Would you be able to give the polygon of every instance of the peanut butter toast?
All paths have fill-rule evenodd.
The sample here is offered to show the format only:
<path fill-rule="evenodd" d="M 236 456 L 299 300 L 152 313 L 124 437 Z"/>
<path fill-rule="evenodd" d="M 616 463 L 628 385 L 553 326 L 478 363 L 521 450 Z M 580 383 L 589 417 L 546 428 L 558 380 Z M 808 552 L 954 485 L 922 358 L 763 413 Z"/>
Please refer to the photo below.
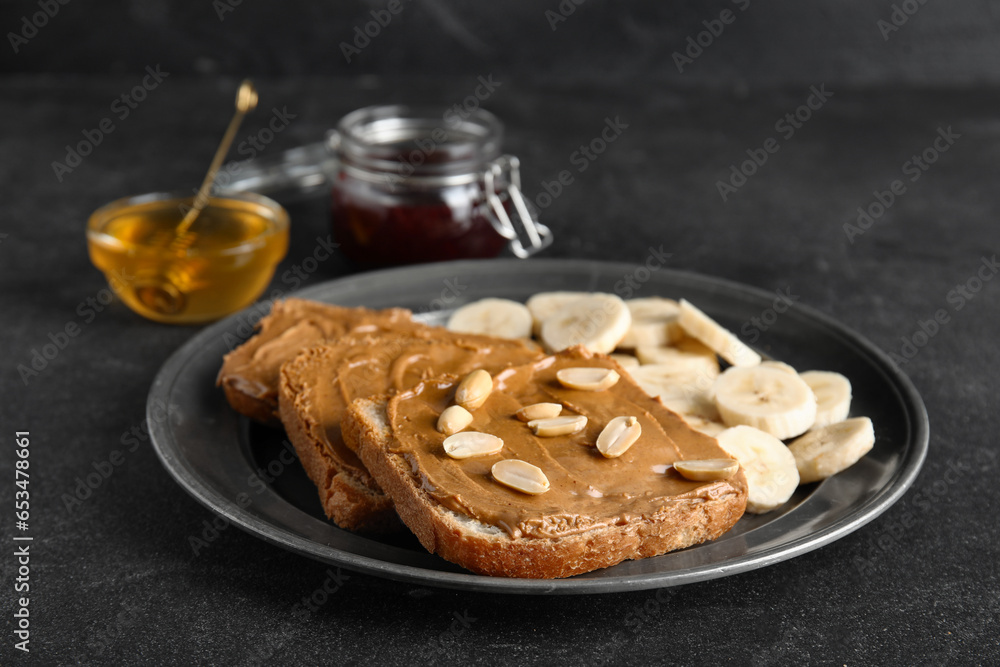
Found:
<path fill-rule="evenodd" d="M 527 342 L 451 332 L 427 327 L 428 332 L 355 334 L 333 342 L 309 348 L 281 368 L 279 386 L 279 410 L 282 422 L 308 475 L 317 487 L 325 514 L 345 529 L 369 532 L 389 532 L 402 529 L 392 503 L 351 448 L 345 445 L 340 424 L 348 406 L 354 399 L 407 389 L 427 378 L 446 373 L 464 373 L 482 367 L 497 371 L 538 358 L 537 348 Z"/>
<path fill-rule="evenodd" d="M 492 390 L 481 407 L 471 404 L 472 423 L 450 437 L 438 430 L 442 411 L 465 401 L 468 386 L 457 392 L 464 378 L 456 374 L 426 380 L 408 390 L 352 402 L 342 424 L 344 440 L 353 445 L 371 474 L 394 503 L 399 516 L 428 550 L 476 573 L 504 577 L 553 578 L 576 575 L 637 558 L 653 556 L 717 538 L 731 528 L 745 511 L 748 484 L 741 469 L 708 481 L 691 481 L 674 470 L 673 462 L 732 459 L 713 438 L 691 429 L 682 418 L 643 392 L 612 359 L 577 347 L 493 375 Z M 570 382 L 564 370 L 588 369 Z M 554 417 L 551 404 L 556 404 L 562 415 Z M 521 421 L 542 414 L 541 420 Z"/>
<path fill-rule="evenodd" d="M 256 421 L 274 425 L 278 424 L 278 381 L 280 367 L 304 349 L 316 344 L 337 339 L 352 332 L 405 331 L 429 327 L 413 322 L 409 310 L 398 308 L 379 310 L 344 307 L 295 298 L 275 302 L 270 313 L 257 324 L 257 333 L 224 357 L 216 385 L 223 387 L 228 403 L 238 412 Z"/>

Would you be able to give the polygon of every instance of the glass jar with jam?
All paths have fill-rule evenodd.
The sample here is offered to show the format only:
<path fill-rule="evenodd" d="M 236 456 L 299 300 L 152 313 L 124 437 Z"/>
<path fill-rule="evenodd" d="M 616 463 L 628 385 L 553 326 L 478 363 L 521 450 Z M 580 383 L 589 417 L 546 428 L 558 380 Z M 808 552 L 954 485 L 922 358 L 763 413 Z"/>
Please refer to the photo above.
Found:
<path fill-rule="evenodd" d="M 398 264 L 496 256 L 510 240 L 515 253 L 543 245 L 546 241 L 520 195 L 517 160 L 501 156 L 502 124 L 493 114 L 479 109 L 463 118 L 456 116 L 437 116 L 401 105 L 363 108 L 344 117 L 330 138 L 331 146 L 340 160 L 333 178 L 331 212 L 334 233 L 346 255 L 361 262 L 379 264 Z M 527 244 L 517 238 L 511 212 L 523 223 Z"/>
<path fill-rule="evenodd" d="M 230 188 L 265 192 L 275 188 L 329 186 L 331 194 L 331 219 L 334 235 L 346 256 L 367 265 L 405 264 L 497 256 L 508 245 L 515 256 L 527 257 L 548 246 L 553 239 L 550 230 L 541 223 L 521 193 L 518 159 L 502 153 L 503 125 L 495 115 L 480 109 L 460 116 L 452 112 L 437 114 L 425 109 L 394 105 L 362 108 L 343 117 L 322 146 L 307 146 L 288 152 L 276 162 L 252 164 Z"/>

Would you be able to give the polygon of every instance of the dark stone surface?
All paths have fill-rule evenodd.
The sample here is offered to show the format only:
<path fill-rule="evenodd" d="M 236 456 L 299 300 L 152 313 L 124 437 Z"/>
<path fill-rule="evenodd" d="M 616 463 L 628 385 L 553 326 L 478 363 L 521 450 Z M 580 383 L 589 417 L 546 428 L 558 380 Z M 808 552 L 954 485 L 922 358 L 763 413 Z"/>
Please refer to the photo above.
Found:
<path fill-rule="evenodd" d="M 322 4 L 301 0 L 259 4 L 234 0 L 110 0 L 99 4 L 70 1 L 47 20 L 38 7 L 57 0 L 19 0 L 0 3 L 0 22 L 4 35 L 0 72 L 134 73 L 157 63 L 178 74 L 258 76 L 464 75 L 486 73 L 550 80 L 654 80 L 684 86 L 722 85 L 761 86 L 824 82 L 872 86 L 900 83 L 947 86 L 972 86 L 1000 83 L 1000 40 L 996 40 L 997 7 L 981 0 L 887 0 L 875 3 L 864 0 L 683 0 L 667 3 L 650 0 L 619 3 L 602 0 L 513 0 L 495 4 L 457 0 L 346 0 Z M 674 53 L 689 55 L 693 62 L 676 66 Z M 24 20 L 41 25 L 35 32 Z"/>
<path fill-rule="evenodd" d="M 672 590 L 573 598 L 504 597 L 420 588 L 344 571 L 343 586 L 313 614 L 296 615 L 301 600 L 324 585 L 330 569 L 229 528 L 195 557 L 187 539 L 213 517 L 172 482 L 145 441 L 132 450 L 128 433 L 143 422 L 146 391 L 161 363 L 197 330 L 145 322 L 116 301 L 90 320 L 87 302 L 106 287 L 103 278 L 88 262 L 82 229 L 91 210 L 113 198 L 156 190 L 195 187 L 227 119 L 235 81 L 192 81 L 173 75 L 123 121 L 113 114 L 112 101 L 136 84 L 136 75 L 76 78 L 9 77 L 0 82 L 0 182 L 4 183 L 0 236 L 0 289 L 4 313 L 0 347 L 6 351 L 0 406 L 8 452 L 0 458 L 0 503 L 10 511 L 13 498 L 13 432 L 31 430 L 31 656 L 14 656 L 11 588 L 4 593 L 5 629 L 0 655 L 3 664 L 367 664 L 459 663 L 586 664 L 997 664 L 1000 601 L 996 407 L 1000 282 L 990 280 L 959 310 L 949 291 L 968 281 L 997 250 L 996 164 L 1000 156 L 1000 94 L 987 90 L 964 93 L 891 89 L 877 93 L 840 89 L 788 140 L 775 131 L 775 122 L 807 100 L 807 85 L 742 97 L 653 85 L 530 85 L 507 80 L 488 103 L 508 124 L 507 148 L 523 158 L 527 192 L 536 194 L 563 169 L 573 170 L 574 183 L 543 213 L 558 237 L 546 255 L 641 262 L 652 245 L 672 253 L 671 267 L 711 274 L 769 289 L 785 288 L 893 353 L 940 308 L 951 318 L 904 367 L 926 400 L 932 426 L 929 458 L 913 488 L 896 506 L 860 530 L 812 553 L 758 571 Z M 263 153 L 317 138 L 340 114 L 365 104 L 393 100 L 456 101 L 476 86 L 474 77 L 413 81 L 377 79 L 261 79 L 261 107 L 240 133 L 250 133 L 267 121 L 267 108 L 285 106 L 298 117 Z M 327 229 L 323 199 L 292 204 L 292 247 L 283 268 L 299 261 Z M 61 183 L 50 164 L 107 115 L 117 128 Z M 773 135 L 781 147 L 727 202 L 722 201 L 715 182 Z M 870 230 L 850 243 L 842 227 L 896 178 L 908 188 Z M 16 368 L 72 321 L 82 329 L 40 374 L 23 383 Z M 581 174 L 570 155 L 617 115 L 629 128 Z M 948 126 L 961 137 L 914 183 L 902 167 Z M 81 505 L 67 509 L 62 498 L 117 449 L 125 458 Z M 9 514 L 2 522 L 6 556 L 0 559 L 6 587 L 15 575 Z M 311 282 L 335 278 L 351 269 L 337 257 L 324 264 Z"/>

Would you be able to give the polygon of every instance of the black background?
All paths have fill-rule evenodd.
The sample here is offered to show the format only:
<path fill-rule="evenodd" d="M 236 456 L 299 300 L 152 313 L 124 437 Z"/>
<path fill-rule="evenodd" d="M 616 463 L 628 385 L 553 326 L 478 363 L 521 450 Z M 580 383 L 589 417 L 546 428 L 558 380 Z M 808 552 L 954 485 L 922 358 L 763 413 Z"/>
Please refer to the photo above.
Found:
<path fill-rule="evenodd" d="M 13 508 L 14 431 L 31 430 L 31 654 L 13 650 L 15 558 L 0 557 L 4 590 L 3 664 L 495 664 L 995 664 L 1000 658 L 996 461 L 998 285 L 989 280 L 958 309 L 948 295 L 996 254 L 1000 144 L 1000 7 L 987 1 L 899 3 L 917 11 L 885 39 L 877 21 L 891 21 L 893 2 L 752 2 L 616 3 L 587 0 L 551 29 L 558 2 L 410 2 L 348 63 L 341 49 L 386 3 L 241 3 L 221 15 L 214 3 L 69 1 L 15 52 L 9 40 L 39 9 L 38 2 L 0 2 L 0 296 L 3 300 L 0 480 L 0 507 Z M 506 121 L 506 149 L 522 158 L 529 196 L 570 168 L 575 180 L 542 214 L 557 236 L 546 256 L 642 262 L 650 246 L 672 253 L 671 267 L 715 275 L 769 289 L 786 289 L 894 353 L 942 308 L 949 319 L 903 366 L 924 397 L 933 427 L 925 470 L 902 501 L 863 529 L 810 554 L 751 573 L 675 589 L 575 598 L 502 597 L 421 588 L 351 573 L 327 603 L 301 621 L 294 605 L 324 584 L 329 569 L 229 528 L 196 556 L 188 541 L 213 517 L 170 480 L 146 443 L 130 452 L 121 439 L 143 423 L 147 388 L 162 362 L 197 330 L 145 322 L 116 301 L 89 320 L 79 308 L 106 286 L 87 258 L 83 232 L 88 213 L 111 199 L 144 192 L 196 187 L 223 130 L 239 78 L 250 75 L 258 84 L 262 103 L 240 131 L 248 135 L 266 124 L 275 106 L 296 116 L 261 156 L 319 138 L 343 113 L 368 104 L 397 101 L 457 104 L 489 75 L 501 84 L 485 105 Z M 277 276 L 307 256 L 327 229 L 325 198 L 290 203 L 293 245 Z M 716 184 L 770 136 L 781 146 L 743 187 L 723 201 Z M 850 241 L 843 227 L 897 178 L 908 188 L 869 230 Z M 585 172 L 576 172 L 569 156 L 616 116 L 629 127 Z M 116 127 L 76 169 L 58 179 L 51 164 L 108 116 Z M 23 380 L 17 369 L 70 322 L 81 330 L 38 375 Z M 736 18 L 680 73 L 672 57 L 727 8 Z M 780 136 L 774 123 L 806 101 L 813 85 L 833 94 L 791 138 Z M 125 458 L 86 500 L 69 510 L 62 498 L 117 449 Z M 960 138 L 912 182 L 902 166 L 948 128 Z M 125 119 L 111 105 L 158 65 L 169 74 Z M 356 270 L 337 256 L 308 278 L 312 284 Z M 7 545 L 15 531 L 10 513 L 0 520 Z"/>

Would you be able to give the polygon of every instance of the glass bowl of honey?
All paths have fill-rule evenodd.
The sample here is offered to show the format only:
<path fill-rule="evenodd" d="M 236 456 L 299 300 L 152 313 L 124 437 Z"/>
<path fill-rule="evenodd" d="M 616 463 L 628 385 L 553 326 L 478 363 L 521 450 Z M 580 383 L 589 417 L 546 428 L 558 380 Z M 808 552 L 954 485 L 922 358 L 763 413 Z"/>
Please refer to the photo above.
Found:
<path fill-rule="evenodd" d="M 287 254 L 289 238 L 289 218 L 284 208 L 271 199 L 252 193 L 235 193 L 211 198 L 189 229 L 178 239 L 177 228 L 193 204 L 193 195 L 173 192 L 149 194 L 115 200 L 91 214 L 87 229 L 88 248 L 92 263 L 103 272 L 112 290 L 136 313 L 155 321 L 176 324 L 198 324 L 212 321 L 242 309 L 254 302 L 268 286 L 279 263 Z"/>

